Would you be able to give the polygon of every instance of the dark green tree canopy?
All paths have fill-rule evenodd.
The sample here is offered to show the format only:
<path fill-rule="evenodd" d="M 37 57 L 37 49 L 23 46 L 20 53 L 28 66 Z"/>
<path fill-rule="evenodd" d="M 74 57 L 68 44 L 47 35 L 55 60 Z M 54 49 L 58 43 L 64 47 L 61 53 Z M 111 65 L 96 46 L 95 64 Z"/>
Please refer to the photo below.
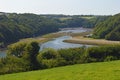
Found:
<path fill-rule="evenodd" d="M 108 40 L 113 40 L 120 41 L 120 14 L 118 14 L 113 16 L 112 16 L 106 20 L 102 22 L 97 24 L 94 30 L 93 35 L 94 38 L 104 38 Z"/>

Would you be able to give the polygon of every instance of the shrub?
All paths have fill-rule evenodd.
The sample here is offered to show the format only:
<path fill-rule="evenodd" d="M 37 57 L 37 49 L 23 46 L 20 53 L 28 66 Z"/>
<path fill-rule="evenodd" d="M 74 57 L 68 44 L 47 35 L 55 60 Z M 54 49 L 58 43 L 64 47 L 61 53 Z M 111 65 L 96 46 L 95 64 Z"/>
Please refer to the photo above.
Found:
<path fill-rule="evenodd" d="M 36 58 L 39 51 L 39 46 L 37 42 L 35 41 L 31 41 L 26 43 L 24 42 L 20 42 L 10 45 L 8 48 L 7 55 L 8 53 L 7 57 L 3 58 L 0 59 L 0 74 L 10 73 L 17 72 L 25 71 L 34 70 L 38 69 L 39 67 L 38 63 Z"/>
<path fill-rule="evenodd" d="M 56 50 L 49 48 L 47 49 L 46 49 L 39 53 L 39 56 L 38 54 L 37 59 L 39 63 L 41 66 L 41 68 L 49 68 L 58 66 L 58 59 L 60 59 L 60 55 L 59 54 Z"/>
<path fill-rule="evenodd" d="M 106 61 L 115 60 L 119 60 L 120 58 L 120 45 L 111 45 L 107 46 L 95 47 L 88 48 L 87 51 L 89 59 L 88 62 L 93 62 Z"/>
<path fill-rule="evenodd" d="M 71 48 L 69 49 L 62 49 L 58 50 L 59 53 L 61 57 L 65 60 L 66 60 L 66 64 L 70 64 L 81 63 L 82 61 L 83 55 L 85 54 L 83 54 L 85 50 L 83 49 L 85 48 Z"/>

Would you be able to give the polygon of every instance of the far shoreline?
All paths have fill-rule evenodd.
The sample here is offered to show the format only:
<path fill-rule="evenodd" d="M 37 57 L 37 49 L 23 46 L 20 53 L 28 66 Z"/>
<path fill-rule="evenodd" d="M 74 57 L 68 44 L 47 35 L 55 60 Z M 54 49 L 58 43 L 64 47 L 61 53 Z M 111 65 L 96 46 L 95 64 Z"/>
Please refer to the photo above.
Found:
<path fill-rule="evenodd" d="M 95 39 L 91 38 L 77 37 L 73 37 L 73 38 L 68 40 L 64 40 L 64 42 L 70 43 L 81 44 L 94 45 L 119 45 L 120 43 L 120 41 L 111 41 L 103 39 Z"/>

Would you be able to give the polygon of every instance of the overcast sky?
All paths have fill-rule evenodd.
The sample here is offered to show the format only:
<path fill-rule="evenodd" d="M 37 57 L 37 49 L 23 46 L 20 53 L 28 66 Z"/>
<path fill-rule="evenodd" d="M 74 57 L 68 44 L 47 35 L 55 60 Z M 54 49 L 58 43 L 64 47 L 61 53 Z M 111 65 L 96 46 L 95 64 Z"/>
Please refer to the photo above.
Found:
<path fill-rule="evenodd" d="M 113 14 L 120 13 L 120 0 L 0 0 L 0 12 L 9 12 L 13 13 L 11 12 L 22 13 L 28 13 L 45 14 L 68 14 L 73 15 L 84 14 L 88 14 L 105 15 L 109 15 Z"/>

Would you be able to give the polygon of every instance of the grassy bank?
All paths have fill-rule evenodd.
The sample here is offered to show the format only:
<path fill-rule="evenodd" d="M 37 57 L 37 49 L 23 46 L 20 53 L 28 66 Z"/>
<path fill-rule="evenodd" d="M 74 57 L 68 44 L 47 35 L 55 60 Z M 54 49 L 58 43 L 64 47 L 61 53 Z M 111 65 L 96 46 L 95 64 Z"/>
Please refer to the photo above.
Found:
<path fill-rule="evenodd" d="M 28 38 L 22 39 L 19 41 L 27 42 L 32 41 L 36 41 L 40 43 L 43 43 L 51 40 L 55 38 L 57 38 L 63 36 L 67 36 L 67 34 L 64 32 L 60 33 L 58 32 L 54 32 L 56 33 L 51 33 L 43 35 L 44 36 L 40 36 L 33 38 Z M 75 37 L 78 36 L 83 36 L 91 33 L 92 31 L 92 29 L 87 29 L 87 32 L 77 33 L 70 33 L 69 36 Z"/>
<path fill-rule="evenodd" d="M 47 34 L 42 36 L 42 38 L 55 38 L 59 37 L 64 36 L 67 34 L 65 33 L 60 33 L 56 32 L 58 33 L 53 33 Z"/>
<path fill-rule="evenodd" d="M 95 45 L 107 45 L 116 44 L 120 44 L 120 42 L 118 41 L 110 41 L 102 39 L 94 39 L 90 38 L 76 37 L 71 38 L 73 39 L 68 40 L 64 40 L 64 42 L 72 43 L 81 44 Z"/>
<path fill-rule="evenodd" d="M 51 39 L 48 38 L 44 38 L 39 37 L 35 38 L 30 38 L 22 39 L 18 42 L 24 42 L 35 41 L 39 43 L 43 43 L 49 41 Z"/>
<path fill-rule="evenodd" d="M 38 71 L 34 71 L 21 73 L 12 74 L 2 75 L 0 76 L 0 80 L 119 80 L 120 78 L 120 63 L 119 65 L 120 61 L 113 61 L 111 62 L 103 62 L 99 63 L 83 64 L 75 65 L 71 66 L 61 67 L 50 69 L 42 70 Z"/>
<path fill-rule="evenodd" d="M 86 38 L 82 37 L 89 34 L 93 31 L 86 31 L 88 32 L 76 33 L 72 33 L 69 35 L 73 37 L 73 38 L 69 40 L 64 40 L 64 42 L 72 43 L 81 44 L 95 45 L 103 45 L 116 44 L 120 44 L 120 42 L 118 41 L 110 41 L 102 39 L 100 39 Z M 53 38 L 62 37 L 60 36 L 64 36 L 67 34 L 65 33 L 49 33 L 51 34 L 47 34 L 40 37 L 32 38 L 23 39 L 20 41 L 26 41 L 27 42 L 33 40 L 40 42 L 38 43 L 43 43 L 53 39 Z"/>
<path fill-rule="evenodd" d="M 40 43 L 43 43 L 53 39 L 53 38 L 62 37 L 60 36 L 65 36 L 65 33 L 50 33 L 39 37 L 31 38 L 21 39 L 20 41 L 26 42 L 31 41 L 36 41 Z"/>
<path fill-rule="evenodd" d="M 107 45 L 116 44 L 120 44 L 120 41 L 111 41 L 103 39 L 99 39 L 87 38 L 83 36 L 93 33 L 92 32 L 92 30 L 89 31 L 81 33 L 71 34 L 72 38 L 73 39 L 68 40 L 64 40 L 64 42 L 72 43 L 81 44 L 95 45 Z"/>

